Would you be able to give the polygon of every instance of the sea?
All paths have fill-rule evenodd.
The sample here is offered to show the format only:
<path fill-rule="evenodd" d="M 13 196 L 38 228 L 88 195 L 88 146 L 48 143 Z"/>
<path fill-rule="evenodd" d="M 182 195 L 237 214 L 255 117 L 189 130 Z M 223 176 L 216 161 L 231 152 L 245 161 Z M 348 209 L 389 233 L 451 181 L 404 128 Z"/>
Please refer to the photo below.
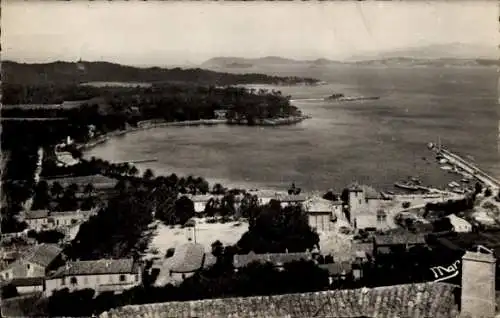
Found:
<path fill-rule="evenodd" d="M 285 66 L 232 70 L 234 72 L 254 72 L 285 76 L 306 76 L 321 79 L 328 84 L 316 86 L 281 86 L 253 85 L 259 87 L 279 90 L 285 95 L 290 95 L 293 103 L 312 118 L 295 125 L 274 127 L 222 126 L 180 127 L 158 128 L 126 134 L 90 150 L 85 156 L 97 156 L 110 161 L 124 161 L 157 158 L 156 162 L 137 164 L 140 169 L 152 168 L 157 175 L 169 174 L 201 176 L 212 182 L 220 182 L 229 187 L 243 187 L 250 189 L 286 190 L 292 182 L 305 191 L 340 191 L 353 182 L 370 185 L 379 190 L 392 190 L 394 183 L 415 176 L 425 185 L 441 187 L 461 177 L 441 170 L 427 144 L 438 140 L 451 151 L 466 156 L 495 177 L 500 178 L 500 130 L 498 98 L 498 75 L 496 69 L 481 67 L 426 67 L 357 65 L 326 67 Z M 325 101 L 324 97 L 334 93 L 342 93 L 346 95 L 380 96 L 380 100 L 346 102 Z"/>

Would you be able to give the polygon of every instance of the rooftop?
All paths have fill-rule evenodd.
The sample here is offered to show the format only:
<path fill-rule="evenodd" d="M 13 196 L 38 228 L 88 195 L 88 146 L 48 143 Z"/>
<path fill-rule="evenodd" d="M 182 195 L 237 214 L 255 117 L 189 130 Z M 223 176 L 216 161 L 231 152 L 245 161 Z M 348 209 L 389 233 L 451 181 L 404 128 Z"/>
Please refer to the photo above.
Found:
<path fill-rule="evenodd" d="M 280 194 L 276 195 L 275 199 L 280 201 L 281 202 L 299 202 L 306 201 L 307 197 L 304 195 L 278 195 Z"/>
<path fill-rule="evenodd" d="M 245 267 L 253 262 L 257 262 L 261 263 L 270 262 L 276 265 L 282 265 L 290 262 L 302 260 L 311 260 L 312 258 L 311 254 L 305 253 L 279 253 L 257 254 L 252 252 L 248 254 L 238 255 L 234 255 L 233 259 L 233 263 L 234 267 L 238 268 Z"/>
<path fill-rule="evenodd" d="M 62 178 L 46 179 L 45 181 L 51 184 L 55 182 L 59 182 L 64 187 L 74 183 L 78 184 L 76 185 L 84 186 L 90 183 L 96 187 L 104 185 L 108 186 L 110 185 L 114 186 L 118 181 L 117 179 L 110 178 L 100 174 L 85 176 L 66 177 Z"/>
<path fill-rule="evenodd" d="M 331 212 L 333 209 L 334 205 L 338 204 L 338 202 L 335 202 L 327 200 L 317 196 L 314 196 L 305 201 L 304 206 L 307 211 L 311 213 L 318 212 Z"/>
<path fill-rule="evenodd" d="M 337 275 L 346 274 L 352 271 L 352 267 L 351 263 L 347 262 L 343 262 L 339 263 L 321 264 L 320 263 L 319 267 L 328 271 L 330 275 L 334 276 Z"/>
<path fill-rule="evenodd" d="M 204 246 L 200 244 L 194 243 L 187 243 L 176 248 L 173 256 L 169 259 L 170 265 L 170 270 L 177 273 L 187 273 L 196 271 L 202 268 L 204 260 L 205 253 Z"/>
<path fill-rule="evenodd" d="M 43 285 L 44 281 L 44 277 L 22 277 L 20 278 L 15 278 L 9 281 L 7 281 L 3 284 L 8 284 L 12 285 L 16 287 L 20 287 L 37 286 Z"/>
<path fill-rule="evenodd" d="M 65 265 L 58 268 L 49 278 L 59 278 L 69 276 L 85 275 L 108 274 L 126 274 L 135 272 L 135 264 L 132 258 L 126 259 L 104 259 L 88 261 L 81 261 L 69 262 Z"/>
<path fill-rule="evenodd" d="M 374 240 L 377 245 L 395 245 L 416 244 L 426 244 L 425 236 L 420 234 L 406 233 L 385 235 L 375 235 Z"/>
<path fill-rule="evenodd" d="M 119 317 L 121 318 L 134 317 L 257 317 L 261 318 L 274 317 L 363 317 L 432 317 L 449 318 L 457 316 L 458 311 L 454 294 L 456 287 L 445 283 L 423 283 L 391 286 L 368 289 L 340 290 L 331 290 L 322 292 L 250 297 L 199 300 L 195 301 L 161 303 L 127 306 L 114 309 L 99 316 L 103 318 Z"/>
<path fill-rule="evenodd" d="M 25 214 L 25 219 L 29 220 L 32 219 L 39 219 L 48 217 L 49 213 L 49 211 L 47 210 L 33 210 L 29 211 L 25 211 L 24 216 Z"/>
<path fill-rule="evenodd" d="M 29 262 L 37 264 L 43 267 L 47 267 L 61 254 L 62 250 L 57 245 L 53 244 L 41 244 L 35 246 L 27 251 L 17 260 L 9 265 L 7 268 L 14 267 L 20 263 Z"/>

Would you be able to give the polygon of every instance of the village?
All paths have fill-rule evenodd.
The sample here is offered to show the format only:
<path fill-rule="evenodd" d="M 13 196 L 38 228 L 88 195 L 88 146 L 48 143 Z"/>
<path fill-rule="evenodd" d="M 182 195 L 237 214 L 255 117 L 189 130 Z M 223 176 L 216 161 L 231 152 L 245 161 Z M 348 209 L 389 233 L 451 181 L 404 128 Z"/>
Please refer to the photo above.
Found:
<path fill-rule="evenodd" d="M 144 284 L 144 275 L 149 276 L 149 283 L 155 286 L 178 285 L 200 271 L 209 269 L 217 263 L 216 246 L 234 246 L 249 229 L 248 220 L 239 213 L 245 196 L 255 198 L 259 207 L 279 203 L 280 208 L 299 207 L 305 214 L 308 226 L 318 234 L 319 242 L 314 248 L 301 252 L 260 253 L 234 254 L 232 265 L 235 271 L 254 263 L 269 263 L 278 269 L 293 261 L 312 261 L 328 273 L 331 288 L 340 287 L 345 280 L 359 281 L 367 275 L 363 270 L 378 257 L 399 248 L 408 249 L 417 246 L 429 246 L 429 234 L 441 233 L 433 236 L 438 244 L 455 249 L 463 248 L 456 241 L 464 240 L 460 235 L 479 235 L 484 240 L 473 240 L 492 249 L 500 248 L 496 234 L 480 234 L 499 226 L 500 218 L 498 185 L 493 178 L 480 175 L 472 192 L 459 193 L 437 189 L 411 194 L 379 192 L 367 185 L 352 184 L 341 193 L 302 193 L 294 185 L 287 191 L 270 191 L 248 190 L 233 195 L 231 204 L 234 214 L 225 217 L 207 211 L 224 203 L 225 194 L 213 192 L 205 194 L 178 194 L 178 199 L 191 201 L 194 215 L 183 224 L 167 224 L 154 217 L 143 234 L 147 248 L 136 257 L 116 259 L 108 258 L 89 260 L 67 259 L 64 251 L 76 238 L 80 228 L 104 208 L 107 199 L 119 184 L 117 179 L 102 175 L 48 179 L 40 178 L 44 153 L 41 149 L 35 177 L 37 183 L 43 182 L 55 193 L 72 188 L 74 200 L 94 198 L 86 210 L 77 206 L 71 211 L 62 210 L 60 205 L 53 209 L 32 210 L 34 198 L 30 198 L 26 203 L 18 221 L 27 223 L 23 232 L 2 233 L 1 264 L 0 276 L 3 288 L 12 293 L 3 298 L 35 295 L 49 297 L 59 290 L 77 291 L 91 288 L 98 294 L 105 292 L 119 293 Z M 64 160 L 72 155 L 61 150 L 72 141 L 68 138 L 64 144 L 56 146 L 56 160 L 64 167 L 79 164 L 79 159 Z M 442 214 L 445 209 L 439 206 L 465 201 L 474 195 L 474 205 L 454 212 Z M 437 158 L 442 159 L 442 149 L 437 149 Z M 451 239 L 441 232 L 456 233 Z M 436 269 L 428 269 L 439 279 Z M 470 173 L 476 175 L 473 168 L 466 166 Z M 51 242 L 43 242 L 43 237 Z"/>

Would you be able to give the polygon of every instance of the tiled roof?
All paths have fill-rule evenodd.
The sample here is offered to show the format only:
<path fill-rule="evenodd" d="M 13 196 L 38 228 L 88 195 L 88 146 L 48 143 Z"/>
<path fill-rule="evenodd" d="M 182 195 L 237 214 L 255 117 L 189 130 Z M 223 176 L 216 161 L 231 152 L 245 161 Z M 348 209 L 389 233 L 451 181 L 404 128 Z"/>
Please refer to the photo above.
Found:
<path fill-rule="evenodd" d="M 130 259 L 105 259 L 89 261 L 83 261 L 69 262 L 65 265 L 58 268 L 54 274 L 49 277 L 51 278 L 59 278 L 67 276 L 87 275 L 104 274 L 120 274 L 135 273 L 135 266 L 133 259 L 129 258 Z"/>
<path fill-rule="evenodd" d="M 49 212 L 48 210 L 33 210 L 29 211 L 25 211 L 25 219 L 36 219 L 45 218 L 48 216 Z"/>
<path fill-rule="evenodd" d="M 340 263 L 320 264 L 319 267 L 328 271 L 330 275 L 335 275 L 346 274 L 352 271 L 352 267 L 351 263 L 347 262 L 342 262 Z"/>
<path fill-rule="evenodd" d="M 205 253 L 204 246 L 200 244 L 191 243 L 187 243 L 176 248 L 173 256 L 169 259 L 167 259 L 170 264 L 169 267 L 173 272 L 180 273 L 187 273 L 196 271 L 202 268 L 204 260 Z"/>
<path fill-rule="evenodd" d="M 70 177 L 62 178 L 46 179 L 47 183 L 51 184 L 57 181 L 58 182 L 65 187 L 73 183 L 75 183 L 80 186 L 84 186 L 90 183 L 94 185 L 94 187 L 101 187 L 106 186 L 104 187 L 114 186 L 119 180 L 111 178 L 103 175 L 97 174 L 95 175 Z M 79 189 L 82 190 L 84 189 Z"/>
<path fill-rule="evenodd" d="M 276 265 L 282 265 L 293 261 L 306 260 L 311 260 L 312 258 L 311 254 L 305 253 L 285 253 L 263 254 L 257 254 L 250 252 L 252 253 L 241 255 L 234 255 L 233 259 L 233 263 L 234 267 L 239 268 L 244 267 L 253 262 L 259 262 L 261 263 L 270 262 Z"/>
<path fill-rule="evenodd" d="M 30 251 L 28 253 L 23 259 L 26 261 L 32 262 L 42 266 L 46 267 L 63 251 L 57 245 L 53 244 L 41 244 L 36 246 Z"/>
<path fill-rule="evenodd" d="M 220 200 L 225 196 L 221 195 L 185 195 L 179 194 L 179 197 L 185 196 L 189 198 L 191 201 L 196 202 L 208 202 L 211 198 Z"/>
<path fill-rule="evenodd" d="M 301 202 L 306 200 L 308 198 L 304 195 L 277 195 L 275 199 L 280 201 L 281 202 Z"/>
<path fill-rule="evenodd" d="M 44 279 L 44 277 L 25 277 L 21 278 L 15 278 L 8 282 L 10 284 L 17 287 L 26 286 L 38 286 L 43 285 Z"/>
<path fill-rule="evenodd" d="M 304 204 L 304 208 L 310 213 L 319 212 L 331 212 L 333 209 L 333 202 L 322 198 L 320 197 L 314 196 L 306 201 Z"/>
<path fill-rule="evenodd" d="M 375 243 L 378 245 L 394 245 L 415 244 L 424 244 L 426 243 L 424 235 L 418 234 L 406 233 L 404 234 L 382 235 L 375 235 Z"/>
<path fill-rule="evenodd" d="M 333 290 L 321 292 L 296 294 L 202 300 L 198 301 L 174 302 L 126 306 L 99 315 L 103 318 L 120 317 L 120 318 L 137 317 L 255 317 L 263 318 L 274 317 L 345 317 L 392 317 L 419 318 L 423 317 L 444 318 L 457 317 L 458 312 L 454 294 L 456 287 L 443 283 L 425 283 L 417 284 L 399 285 L 369 289 L 339 290 Z"/>

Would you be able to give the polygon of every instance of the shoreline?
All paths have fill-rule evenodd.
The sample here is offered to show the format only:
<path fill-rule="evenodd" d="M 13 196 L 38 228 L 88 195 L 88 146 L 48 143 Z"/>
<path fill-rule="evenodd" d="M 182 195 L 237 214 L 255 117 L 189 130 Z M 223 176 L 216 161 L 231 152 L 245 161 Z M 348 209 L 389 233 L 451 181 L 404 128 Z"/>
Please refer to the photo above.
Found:
<path fill-rule="evenodd" d="M 224 119 L 205 119 L 190 121 L 167 122 L 165 121 L 158 122 L 157 120 L 139 122 L 137 127 L 132 127 L 117 131 L 110 132 L 96 137 L 85 143 L 77 145 L 77 149 L 81 151 L 86 151 L 106 142 L 112 138 L 122 136 L 129 133 L 148 130 L 148 129 L 168 127 L 178 127 L 201 126 L 227 125 L 232 126 L 265 126 L 269 127 L 291 125 L 296 124 L 312 117 L 304 114 L 300 116 L 292 116 L 283 118 L 269 119 L 263 120 L 253 125 L 248 125 L 247 121 L 236 122 Z"/>

